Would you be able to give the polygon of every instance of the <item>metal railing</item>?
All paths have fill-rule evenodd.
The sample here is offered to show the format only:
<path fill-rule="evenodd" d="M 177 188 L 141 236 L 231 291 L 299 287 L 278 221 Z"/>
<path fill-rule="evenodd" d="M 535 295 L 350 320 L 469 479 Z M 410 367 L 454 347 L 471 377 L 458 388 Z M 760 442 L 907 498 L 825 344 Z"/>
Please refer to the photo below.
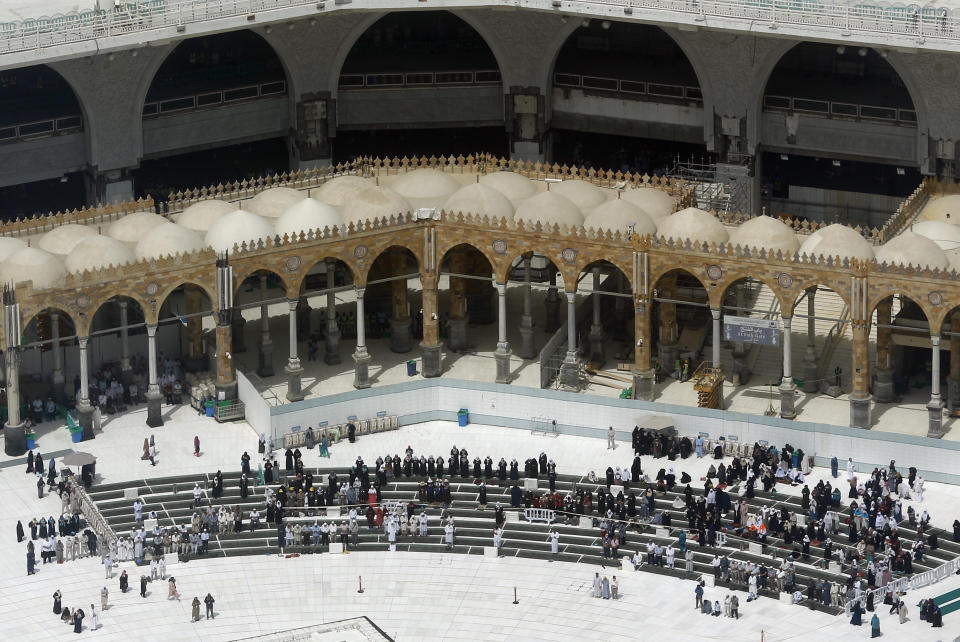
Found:
<path fill-rule="evenodd" d="M 185 96 L 171 98 L 145 103 L 142 112 L 144 118 L 154 117 L 166 114 L 215 107 L 267 97 L 285 95 L 287 91 L 286 82 L 281 80 L 225 89 Z"/>
<path fill-rule="evenodd" d="M 627 96 L 647 97 L 653 99 L 667 99 L 702 103 L 703 99 L 701 89 L 696 86 L 679 85 L 647 81 L 632 80 L 565 73 L 554 73 L 554 86 L 557 87 L 609 92 Z"/>
<path fill-rule="evenodd" d="M 911 109 L 859 104 L 828 100 L 772 95 L 765 95 L 763 105 L 765 111 L 784 111 L 811 114 L 822 116 L 881 121 L 913 125 L 917 125 L 917 115 L 915 110 Z"/>
<path fill-rule="evenodd" d="M 6 126 L 0 126 L 0 142 L 6 142 L 51 136 L 59 134 L 74 133 L 83 130 L 83 121 L 81 115 L 72 115 Z"/>
<path fill-rule="evenodd" d="M 734 29 L 754 31 L 764 25 L 771 30 L 784 26 L 818 27 L 835 33 L 835 37 L 856 35 L 886 40 L 892 35 L 909 37 L 922 46 L 930 40 L 955 45 L 960 42 L 960 13 L 941 7 L 889 6 L 877 4 L 847 4 L 814 0 L 590 0 L 561 3 L 567 12 L 581 10 L 583 14 L 613 15 L 611 8 L 619 9 L 622 15 L 670 23 L 720 19 Z M 258 19 L 258 13 L 300 8 L 303 16 L 325 11 L 339 5 L 312 0 L 141 0 L 122 3 L 112 10 L 88 10 L 0 24 L 0 53 L 37 52 L 45 48 L 172 27 L 184 32 L 187 25 L 244 16 L 250 21 Z M 526 8 L 556 13 L 561 6 L 557 0 L 476 0 L 462 2 L 463 8 L 497 6 Z M 349 3 L 337 1 L 343 7 L 355 10 L 382 8 L 382 3 L 369 0 L 353 0 Z M 397 10 L 422 6 L 421 0 L 393 0 Z"/>
<path fill-rule="evenodd" d="M 371 72 L 343 74 L 339 77 L 339 87 L 345 89 L 374 88 L 395 88 L 404 87 L 411 88 L 428 87 L 488 85 L 498 85 L 502 83 L 500 71 L 496 70 L 461 70 L 456 71 L 396 72 Z"/>

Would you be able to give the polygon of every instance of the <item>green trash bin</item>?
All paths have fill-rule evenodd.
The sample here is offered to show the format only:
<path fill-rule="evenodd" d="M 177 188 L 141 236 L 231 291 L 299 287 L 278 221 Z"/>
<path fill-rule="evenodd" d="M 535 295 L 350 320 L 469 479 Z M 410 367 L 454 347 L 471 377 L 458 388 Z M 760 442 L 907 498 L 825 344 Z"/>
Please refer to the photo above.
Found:
<path fill-rule="evenodd" d="M 462 408 L 457 412 L 458 418 L 458 424 L 460 427 L 464 427 L 468 425 L 469 421 L 469 414 L 468 409 Z"/>

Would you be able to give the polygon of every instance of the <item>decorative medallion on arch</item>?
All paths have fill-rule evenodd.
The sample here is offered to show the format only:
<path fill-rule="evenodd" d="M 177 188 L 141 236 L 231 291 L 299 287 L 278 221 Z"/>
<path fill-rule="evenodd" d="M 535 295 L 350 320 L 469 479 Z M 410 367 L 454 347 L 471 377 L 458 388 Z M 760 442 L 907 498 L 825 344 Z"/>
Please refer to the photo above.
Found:
<path fill-rule="evenodd" d="M 574 248 L 566 248 L 561 251 L 561 257 L 565 262 L 569 264 L 573 264 L 576 260 L 578 250 Z"/>
<path fill-rule="evenodd" d="M 492 248 L 495 253 L 499 255 L 505 255 L 507 251 L 508 245 L 506 239 L 495 239 L 492 244 Z"/>
<path fill-rule="evenodd" d="M 943 302 L 943 296 L 941 292 L 937 291 L 931 291 L 928 295 L 928 300 L 931 305 L 936 306 L 940 306 Z"/>
<path fill-rule="evenodd" d="M 295 272 L 299 271 L 302 262 L 299 256 L 293 256 L 285 259 L 285 267 L 288 272 Z"/>
<path fill-rule="evenodd" d="M 780 286 L 785 289 L 789 289 L 793 284 L 794 281 L 792 275 L 785 273 L 780 273 L 777 277 L 777 281 Z"/>
<path fill-rule="evenodd" d="M 368 256 L 369 252 L 369 248 L 364 245 L 359 245 L 354 248 L 353 254 L 355 258 L 359 260 L 363 260 Z"/>
<path fill-rule="evenodd" d="M 707 267 L 706 274 L 708 278 L 712 281 L 719 281 L 722 277 L 724 272 L 721 266 L 715 264 Z"/>
<path fill-rule="evenodd" d="M 85 294 L 80 294 L 77 298 L 75 302 L 78 308 L 85 310 L 90 306 L 91 300 L 89 296 Z"/>
<path fill-rule="evenodd" d="M 149 296 L 154 297 L 159 291 L 160 287 L 157 282 L 149 282 L 145 288 L 145 293 Z"/>

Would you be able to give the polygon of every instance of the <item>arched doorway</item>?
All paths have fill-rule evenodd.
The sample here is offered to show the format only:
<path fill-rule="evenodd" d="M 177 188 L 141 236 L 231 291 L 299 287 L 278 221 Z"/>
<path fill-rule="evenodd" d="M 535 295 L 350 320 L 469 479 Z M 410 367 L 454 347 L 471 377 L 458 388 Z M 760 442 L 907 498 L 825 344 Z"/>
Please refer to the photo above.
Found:
<path fill-rule="evenodd" d="M 486 255 L 474 246 L 465 243 L 456 245 L 445 252 L 440 260 L 440 293 L 438 303 L 440 321 L 441 337 L 446 337 L 446 344 L 451 353 L 491 356 L 501 342 L 497 325 L 498 315 L 497 290 L 494 286 L 493 267 Z M 509 369 L 509 352 L 502 351 L 501 361 L 507 360 L 505 368 Z M 451 360 L 447 369 L 455 370 L 456 358 L 447 357 Z M 483 380 L 498 378 L 483 376 Z M 504 373 L 498 370 L 498 376 Z M 447 287 L 443 288 L 445 280 Z"/>
<path fill-rule="evenodd" d="M 557 55 L 553 77 L 553 160 L 558 163 L 651 174 L 658 170 L 671 167 L 678 156 L 682 159 L 707 156 L 703 133 L 702 94 L 696 71 L 676 41 L 661 28 L 651 25 L 603 20 L 588 20 L 568 37 Z M 606 100 L 617 100 L 629 105 L 630 117 L 613 119 L 590 113 L 590 106 Z M 670 111 L 669 123 L 658 121 L 657 111 Z M 575 108 L 572 101 L 578 101 L 582 107 Z"/>
<path fill-rule="evenodd" d="M 58 137 L 58 153 L 53 162 L 46 162 L 41 166 L 23 168 L 25 173 L 39 178 L 26 183 L 19 177 L 16 183 L 0 187 L 0 199 L 4 204 L 3 219 L 8 220 L 74 208 L 86 201 L 86 182 L 82 171 L 85 164 L 85 119 L 82 107 L 74 91 L 61 75 L 44 64 L 0 71 L 0 142 L 5 144 L 29 141 L 47 137 Z M 18 163 L 29 162 L 29 157 L 20 156 Z M 17 147 L 5 147 L 15 154 Z"/>
<path fill-rule="evenodd" d="M 493 52 L 480 34 L 462 19 L 447 11 L 410 11 L 390 13 L 376 22 L 359 37 L 346 57 L 340 73 L 338 95 L 338 123 L 334 162 L 347 162 L 359 155 L 401 157 L 457 154 L 480 148 L 501 156 L 507 152 L 507 136 L 503 124 L 503 99 L 499 66 Z"/>
<path fill-rule="evenodd" d="M 917 110 L 903 78 L 886 59 L 886 53 L 870 48 L 823 43 L 803 42 L 792 48 L 780 59 L 767 80 L 762 99 L 760 171 L 764 201 L 770 212 L 853 225 L 878 226 L 896 206 L 888 207 L 909 194 L 920 181 L 919 159 L 926 152 L 916 149 Z M 844 193 L 865 193 L 889 197 L 884 205 L 872 206 Z"/>

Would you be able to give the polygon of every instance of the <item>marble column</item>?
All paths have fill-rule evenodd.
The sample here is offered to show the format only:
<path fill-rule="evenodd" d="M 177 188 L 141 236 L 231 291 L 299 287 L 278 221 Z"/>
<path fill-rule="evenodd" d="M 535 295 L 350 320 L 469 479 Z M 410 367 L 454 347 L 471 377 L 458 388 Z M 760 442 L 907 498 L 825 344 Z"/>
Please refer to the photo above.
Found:
<path fill-rule="evenodd" d="M 287 375 L 287 389 L 286 398 L 292 402 L 301 401 L 304 397 L 301 386 L 301 379 L 303 371 L 298 355 L 298 313 L 299 299 L 288 300 L 289 312 L 289 355 L 285 371 Z"/>
<path fill-rule="evenodd" d="M 817 393 L 820 388 L 816 350 L 816 330 L 815 303 L 816 287 L 812 287 L 806 290 L 807 300 L 807 340 L 803 360 L 803 377 L 804 381 L 803 390 L 806 394 Z"/>
<path fill-rule="evenodd" d="M 940 335 L 931 335 L 931 398 L 927 405 L 928 415 L 928 438 L 941 438 L 943 434 L 942 417 L 943 402 L 941 398 L 940 377 Z"/>
<path fill-rule="evenodd" d="M 83 429 L 83 441 L 94 438 L 93 429 L 93 408 L 90 402 L 89 383 L 89 359 L 87 349 L 88 341 L 88 337 L 78 337 L 79 351 L 80 379 L 81 384 L 76 406 L 78 423 Z"/>
<path fill-rule="evenodd" d="M 590 361 L 596 368 L 601 368 L 605 362 L 604 339 L 604 329 L 601 321 L 600 268 L 596 267 L 592 269 L 592 313 L 593 317 L 589 334 L 590 352 Z"/>
<path fill-rule="evenodd" d="M 341 363 L 339 348 L 341 333 L 337 320 L 335 287 L 335 276 L 336 260 L 326 260 L 327 274 L 326 282 L 327 286 L 325 344 L 324 362 L 329 365 L 333 365 Z"/>
<path fill-rule="evenodd" d="M 129 386 L 132 376 L 132 369 L 129 352 L 129 346 L 128 327 L 129 323 L 128 314 L 128 308 L 129 302 L 125 300 L 119 301 L 120 315 L 121 351 L 120 370 L 121 368 L 121 380 L 125 386 Z"/>
<path fill-rule="evenodd" d="M 355 374 L 354 387 L 360 389 L 369 388 L 371 385 L 369 378 L 369 365 L 371 358 L 367 350 L 365 343 L 365 317 L 364 300 L 365 288 L 356 287 L 356 308 L 357 340 L 356 349 L 353 356 L 355 363 Z"/>
<path fill-rule="evenodd" d="M 579 378 L 579 361 L 577 349 L 576 304 L 576 291 L 566 291 L 567 307 L 567 351 L 559 373 L 561 386 L 567 390 L 579 390 L 580 385 Z"/>
<path fill-rule="evenodd" d="M 239 354 L 246 351 L 244 330 L 246 322 L 239 305 L 235 303 L 232 312 L 230 321 L 231 327 L 231 351 L 235 354 Z"/>
<path fill-rule="evenodd" d="M 215 385 L 217 400 L 232 400 L 238 398 L 238 385 L 236 380 L 233 356 L 231 352 L 232 338 L 232 325 L 229 318 L 229 310 L 221 311 L 215 331 L 216 347 L 216 381 Z"/>
<path fill-rule="evenodd" d="M 261 276 L 260 280 L 261 304 L 260 308 L 261 314 L 261 335 L 259 345 L 259 361 L 257 374 L 262 377 L 270 377 L 274 375 L 273 360 L 273 346 L 270 333 L 268 304 L 266 302 L 268 297 L 267 292 L 267 276 Z"/>
<path fill-rule="evenodd" d="M 894 383 L 893 350 L 892 323 L 892 298 L 886 298 L 877 305 L 877 331 L 876 348 L 877 352 L 876 369 L 873 391 L 877 403 L 891 403 L 897 400 Z"/>
<path fill-rule="evenodd" d="M 557 275 L 555 267 L 550 266 L 551 272 L 549 279 L 549 286 L 545 300 L 545 331 L 551 334 L 557 331 L 560 326 L 559 316 L 560 302 L 557 286 Z"/>
<path fill-rule="evenodd" d="M 7 386 L 6 390 L 7 396 L 8 418 L 4 430 L 5 454 L 12 456 L 22 456 L 26 451 L 26 436 L 25 423 L 21 415 L 21 407 L 19 374 L 20 348 L 13 347 L 7 349 L 4 353 Z"/>
<path fill-rule="evenodd" d="M 148 386 L 146 394 L 148 414 L 146 424 L 151 427 L 163 426 L 163 420 L 161 412 L 162 395 L 158 385 L 156 335 L 157 331 L 157 325 L 146 325 L 148 344 Z"/>
<path fill-rule="evenodd" d="M 523 256 L 524 279 L 523 294 L 523 313 L 521 317 L 520 328 L 521 343 L 520 350 L 520 356 L 524 359 L 535 359 L 537 355 L 535 343 L 535 335 L 534 330 L 535 326 L 532 315 L 532 299 L 531 270 L 532 252 Z"/>
<path fill-rule="evenodd" d="M 506 300 L 506 283 L 496 283 L 495 285 L 498 296 L 498 342 L 494 355 L 496 363 L 496 382 L 506 384 L 510 383 L 510 355 L 511 353 L 507 337 Z"/>
<path fill-rule="evenodd" d="M 452 351 L 462 351 L 471 347 L 467 334 L 468 315 L 467 308 L 466 286 L 465 279 L 453 276 L 449 276 L 449 294 L 450 292 L 448 323 L 448 345 Z M 454 251 L 450 256 L 450 270 L 454 273 L 465 273 L 466 265 L 466 257 L 462 252 Z"/>
<path fill-rule="evenodd" d="M 851 427 L 867 429 L 871 428 L 871 406 L 872 398 L 869 392 L 869 369 L 868 350 L 869 326 L 867 322 L 855 320 L 852 324 L 853 346 L 852 366 L 853 370 L 853 383 L 852 390 L 849 396 L 850 402 L 850 423 Z"/>
<path fill-rule="evenodd" d="M 63 358 L 62 347 L 60 341 L 60 317 L 58 312 L 51 312 L 50 317 L 52 342 L 53 362 L 52 385 L 52 395 L 56 403 L 60 404 L 64 404 L 64 391 L 65 379 L 62 362 Z"/>
<path fill-rule="evenodd" d="M 948 392 L 947 395 L 947 403 L 950 411 L 957 410 L 960 406 L 960 310 L 956 310 L 950 317 L 950 368 L 947 383 Z"/>
<path fill-rule="evenodd" d="M 647 401 L 653 401 L 655 392 L 654 370 L 651 366 L 651 333 L 650 304 L 644 301 L 639 301 L 636 306 L 634 324 L 635 345 L 633 379 L 633 398 Z"/>
<path fill-rule="evenodd" d="M 783 316 L 782 320 L 783 326 L 783 373 L 781 383 L 779 387 L 781 402 L 780 417 L 787 419 L 792 419 L 796 418 L 795 403 L 795 396 L 796 386 L 793 380 L 792 369 L 792 317 Z"/>
<path fill-rule="evenodd" d="M 391 285 L 392 293 L 392 313 L 390 321 L 391 331 L 390 350 L 396 353 L 406 353 L 412 349 L 413 342 L 411 331 L 411 321 L 408 309 L 408 297 L 407 278 L 394 280 Z M 406 255 L 400 251 L 396 251 L 391 256 L 392 270 L 395 276 L 400 276 L 406 273 L 407 268 Z"/>
<path fill-rule="evenodd" d="M 422 375 L 427 378 L 440 376 L 442 369 L 441 362 L 442 350 L 439 335 L 438 289 L 436 274 L 421 274 L 423 315 L 423 339 L 420 345 L 422 361 Z"/>

